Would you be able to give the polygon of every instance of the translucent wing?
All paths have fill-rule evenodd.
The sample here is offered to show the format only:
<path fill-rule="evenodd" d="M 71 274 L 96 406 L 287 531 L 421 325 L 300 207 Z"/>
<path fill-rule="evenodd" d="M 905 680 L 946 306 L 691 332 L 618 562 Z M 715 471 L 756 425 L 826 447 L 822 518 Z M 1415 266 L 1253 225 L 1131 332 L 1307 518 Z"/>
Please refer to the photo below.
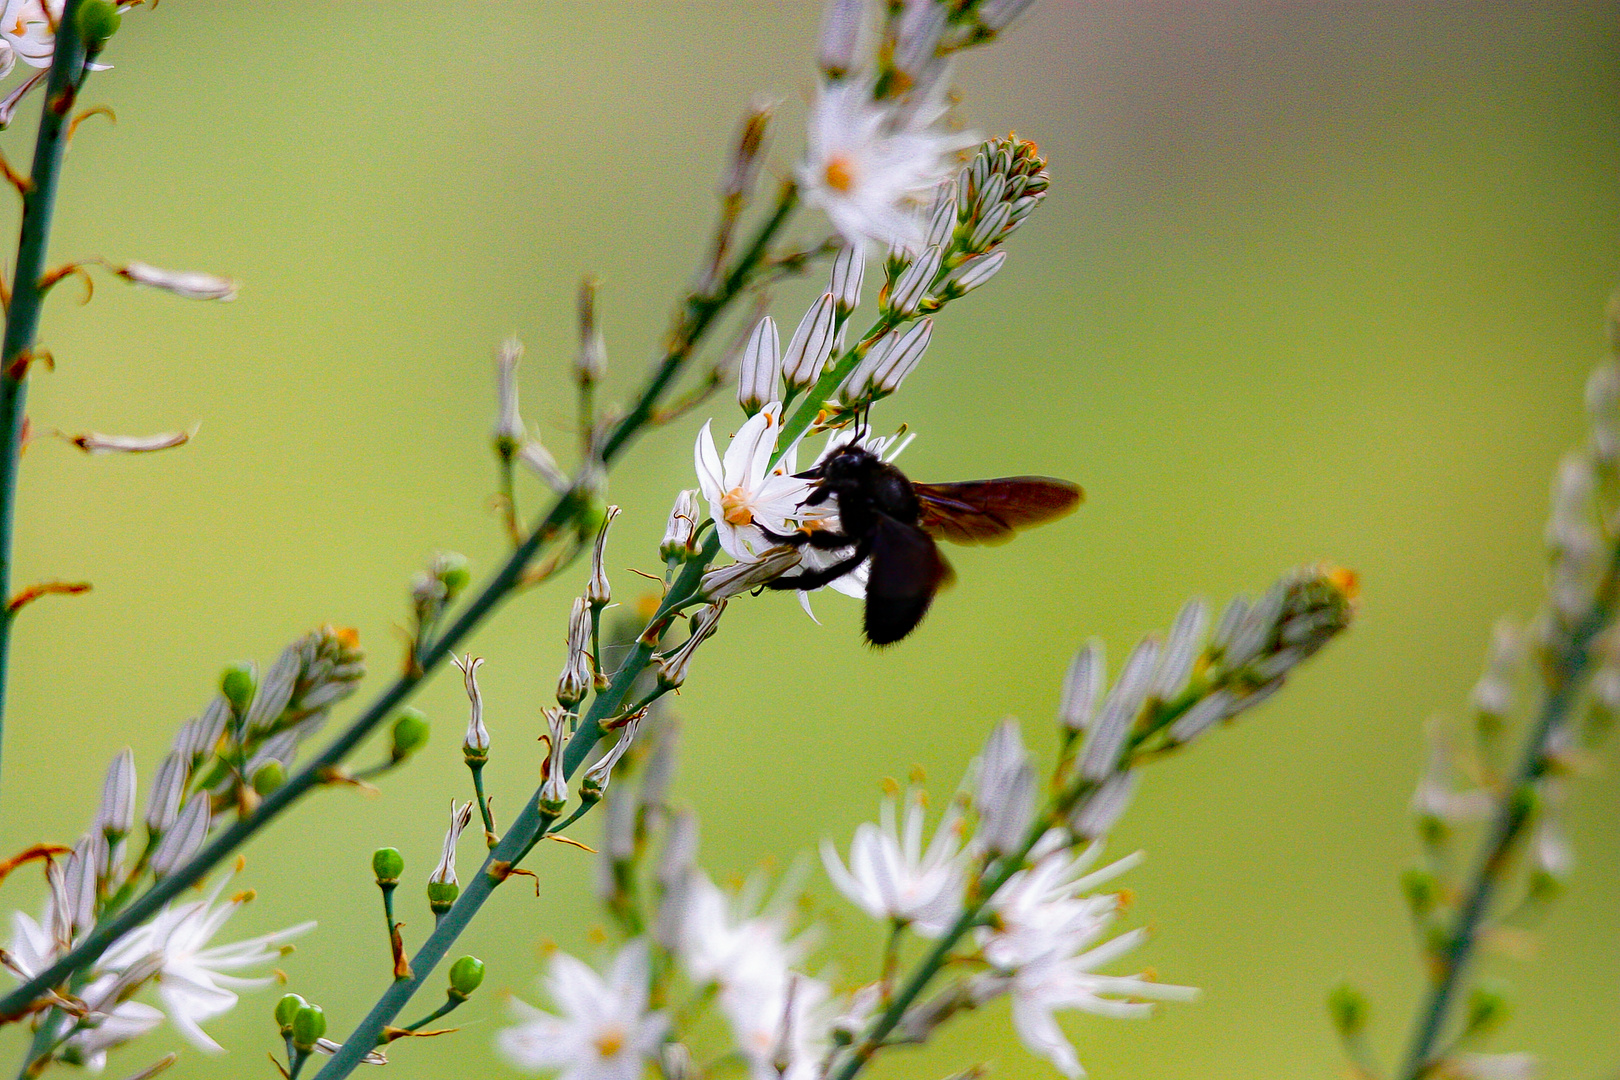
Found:
<path fill-rule="evenodd" d="M 1064 480 L 1034 475 L 941 484 L 912 483 L 922 508 L 918 525 L 931 536 L 962 544 L 997 544 L 1009 541 L 1017 530 L 1050 521 L 1075 511 L 1084 496 L 1079 486 Z"/>

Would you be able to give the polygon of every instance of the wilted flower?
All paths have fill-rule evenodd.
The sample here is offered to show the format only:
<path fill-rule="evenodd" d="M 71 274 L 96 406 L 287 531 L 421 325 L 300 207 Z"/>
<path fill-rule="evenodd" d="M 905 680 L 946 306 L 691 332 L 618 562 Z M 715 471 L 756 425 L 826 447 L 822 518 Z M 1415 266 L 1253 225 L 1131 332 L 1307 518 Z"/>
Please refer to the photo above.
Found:
<path fill-rule="evenodd" d="M 229 279 L 201 272 L 189 271 L 169 271 L 141 262 L 133 261 L 121 267 L 113 268 L 116 274 L 134 283 L 170 292 L 189 299 L 229 301 L 235 299 L 238 291 L 237 283 Z"/>
<path fill-rule="evenodd" d="M 647 1013 L 649 963 L 646 939 L 638 938 L 625 945 L 616 957 L 606 979 L 578 959 L 560 952 L 553 956 L 545 987 L 562 1014 L 553 1015 L 514 998 L 510 1006 L 519 1023 L 498 1033 L 498 1049 L 513 1065 L 532 1071 L 557 1069 L 565 1080 L 635 1080 L 643 1074 L 646 1061 L 655 1058 L 669 1021 L 663 1012 Z"/>

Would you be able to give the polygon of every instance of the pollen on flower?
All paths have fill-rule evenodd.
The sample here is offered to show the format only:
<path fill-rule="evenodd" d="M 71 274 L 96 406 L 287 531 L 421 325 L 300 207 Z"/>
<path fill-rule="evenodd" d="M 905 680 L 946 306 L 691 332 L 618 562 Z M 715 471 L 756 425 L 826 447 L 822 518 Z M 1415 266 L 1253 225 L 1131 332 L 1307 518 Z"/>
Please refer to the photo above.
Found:
<path fill-rule="evenodd" d="M 616 1056 L 626 1045 L 626 1035 L 623 1029 L 616 1025 L 611 1025 L 600 1032 L 593 1041 L 594 1047 L 603 1058 L 610 1058 Z"/>
<path fill-rule="evenodd" d="M 605 943 L 608 939 L 608 935 L 604 926 L 597 924 L 591 927 L 587 934 L 587 938 L 592 944 L 599 945 Z"/>
<path fill-rule="evenodd" d="M 230 902 L 234 904 L 244 904 L 252 900 L 256 897 L 256 890 L 251 889 L 247 889 L 238 892 L 231 896 Z"/>
<path fill-rule="evenodd" d="M 890 797 L 898 797 L 901 789 L 898 781 L 891 777 L 885 777 L 881 780 L 881 786 L 884 794 Z"/>
<path fill-rule="evenodd" d="M 1117 909 L 1121 912 L 1128 910 L 1134 902 L 1135 895 L 1133 890 L 1126 888 L 1119 891 L 1116 895 L 1116 903 Z"/>
<path fill-rule="evenodd" d="M 909 778 L 911 783 L 920 787 L 926 784 L 926 773 L 922 765 L 914 763 L 911 767 L 909 774 Z"/>
<path fill-rule="evenodd" d="M 753 520 L 752 511 L 748 504 L 749 493 L 739 486 L 727 492 L 722 496 L 721 505 L 724 520 L 730 524 L 739 526 L 751 524 Z"/>
<path fill-rule="evenodd" d="M 856 174 L 854 162 L 847 155 L 833 155 L 827 160 L 824 169 L 826 187 L 841 194 L 848 194 L 855 184 Z"/>
<path fill-rule="evenodd" d="M 1349 599 L 1355 599 L 1359 591 L 1359 575 L 1352 569 L 1339 567 L 1335 567 L 1330 569 L 1326 575 L 1328 581 Z"/>

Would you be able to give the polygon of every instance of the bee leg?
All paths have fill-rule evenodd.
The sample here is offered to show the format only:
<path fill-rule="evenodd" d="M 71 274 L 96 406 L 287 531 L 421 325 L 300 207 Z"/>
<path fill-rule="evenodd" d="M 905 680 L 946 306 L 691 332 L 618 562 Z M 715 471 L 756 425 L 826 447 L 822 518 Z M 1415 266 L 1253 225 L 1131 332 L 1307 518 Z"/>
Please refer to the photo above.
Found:
<path fill-rule="evenodd" d="M 820 570 L 806 570 L 798 575 L 779 577 L 767 583 L 765 587 L 774 590 L 794 590 L 807 591 L 820 588 L 846 575 L 860 565 L 870 555 L 870 544 L 862 542 L 851 556 Z"/>
<path fill-rule="evenodd" d="M 761 526 L 757 526 L 766 537 L 775 543 L 796 547 L 808 545 L 819 550 L 837 550 L 851 546 L 855 541 L 851 537 L 826 530 L 817 530 L 809 532 L 778 533 Z"/>

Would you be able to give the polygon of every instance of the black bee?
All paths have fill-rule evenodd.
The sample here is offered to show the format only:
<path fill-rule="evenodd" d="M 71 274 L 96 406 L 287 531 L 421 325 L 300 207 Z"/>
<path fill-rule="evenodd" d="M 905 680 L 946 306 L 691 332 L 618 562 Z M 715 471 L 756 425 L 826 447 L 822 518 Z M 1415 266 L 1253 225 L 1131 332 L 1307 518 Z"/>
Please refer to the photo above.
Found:
<path fill-rule="evenodd" d="M 780 590 L 811 590 L 837 580 L 870 558 L 864 613 L 864 634 L 870 645 L 883 646 L 900 641 L 920 623 L 938 589 L 950 583 L 955 576 L 934 540 L 938 538 L 966 544 L 994 544 L 1009 541 L 1017 529 L 1059 518 L 1075 510 L 1082 498 L 1081 488 L 1068 481 L 1046 477 L 1026 476 L 942 484 L 918 484 L 865 448 L 850 442 L 798 477 L 819 482 L 803 505 L 814 506 L 833 501 L 843 532 L 812 528 L 789 534 L 765 532 L 774 542 L 829 551 L 851 549 L 848 555 L 826 567 L 776 579 L 768 587 Z"/>

